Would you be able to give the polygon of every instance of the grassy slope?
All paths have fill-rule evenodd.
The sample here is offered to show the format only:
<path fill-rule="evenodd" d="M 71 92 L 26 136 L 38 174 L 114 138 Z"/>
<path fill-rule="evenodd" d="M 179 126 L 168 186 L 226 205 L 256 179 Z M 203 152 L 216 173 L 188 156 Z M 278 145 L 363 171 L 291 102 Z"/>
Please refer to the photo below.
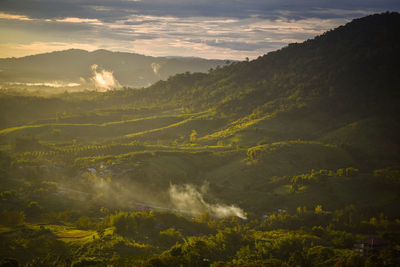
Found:
<path fill-rule="evenodd" d="M 328 196 L 335 198 L 332 194 L 321 195 L 321 188 L 311 186 L 294 195 L 287 195 L 288 183 L 282 181 L 274 182 L 275 177 L 291 176 L 308 172 L 312 169 L 334 169 L 346 167 L 357 167 L 364 171 L 398 162 L 399 127 L 398 114 L 381 103 L 387 103 L 392 108 L 397 98 L 390 99 L 394 89 L 385 83 L 395 80 L 388 70 L 385 75 L 376 77 L 386 91 L 381 92 L 375 83 L 370 88 L 359 80 L 370 66 L 359 58 L 352 58 L 344 70 L 336 72 L 335 56 L 343 51 L 349 54 L 360 48 L 367 51 L 376 49 L 363 42 L 367 35 L 363 33 L 360 39 L 354 40 L 355 46 L 346 46 L 353 38 L 346 33 L 342 43 L 334 40 L 341 31 L 356 28 L 357 22 L 346 27 L 301 44 L 293 45 L 250 62 L 237 63 L 207 74 L 182 74 L 143 90 L 125 90 L 89 95 L 86 100 L 91 105 L 110 109 L 101 116 L 94 116 L 96 124 L 89 122 L 93 112 L 80 111 L 58 122 L 50 119 L 43 124 L 25 124 L 17 127 L 0 130 L 3 144 L 9 144 L 13 138 L 23 135 L 34 135 L 43 143 L 51 142 L 61 152 L 67 140 L 73 151 L 73 139 L 78 138 L 78 142 L 95 143 L 100 147 L 102 141 L 127 142 L 138 140 L 146 144 L 143 152 L 121 150 L 112 153 L 105 149 L 94 152 L 96 156 L 70 153 L 68 159 L 71 163 L 78 157 L 89 157 L 85 163 L 100 165 L 102 161 L 144 161 L 143 165 L 131 172 L 131 178 L 158 189 L 166 188 L 170 182 L 202 184 L 205 180 L 210 182 L 210 194 L 227 202 L 239 203 L 247 208 L 260 211 L 266 207 L 271 208 L 285 200 L 291 208 L 304 203 L 312 205 L 319 200 L 328 203 Z M 364 198 L 350 182 L 338 179 L 337 188 L 349 186 L 353 190 L 345 191 L 340 197 L 350 203 L 360 201 Z M 271 146 L 263 158 L 255 162 L 247 161 L 246 150 L 259 144 Z M 130 103 L 134 111 L 119 109 L 115 103 Z M 216 144 L 231 152 L 214 153 L 217 149 L 207 147 Z M 193 129 L 198 133 L 196 140 L 188 141 Z M 381 58 L 381 54 L 371 54 L 371 62 Z M 385 48 L 386 42 L 373 41 Z M 25 158 L 27 154 L 17 153 L 16 157 Z M 340 57 L 341 62 L 346 64 L 346 57 Z M 184 109 L 196 112 L 183 114 Z M 380 65 L 385 66 L 386 62 L 378 60 Z M 375 104 L 375 98 L 384 100 Z M 153 108 L 159 104 L 160 112 Z M 357 62 L 364 63 L 361 69 Z M 148 143 L 153 144 L 150 150 Z M 151 102 L 153 106 L 145 106 Z M 34 157 L 40 155 L 30 153 Z"/>

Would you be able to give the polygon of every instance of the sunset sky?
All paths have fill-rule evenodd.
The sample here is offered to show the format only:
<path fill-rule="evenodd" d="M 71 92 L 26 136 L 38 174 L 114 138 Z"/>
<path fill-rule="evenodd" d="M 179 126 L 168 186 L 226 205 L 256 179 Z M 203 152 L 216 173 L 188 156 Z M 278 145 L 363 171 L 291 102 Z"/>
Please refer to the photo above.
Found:
<path fill-rule="evenodd" d="M 347 22 L 352 19 L 374 13 L 389 11 L 400 11 L 400 0 L 338 0 L 334 1 L 322 0 L 152 0 L 104 0 L 100 1 L 58 0 L 0 0 L 0 57 L 16 57 L 58 50 L 76 48 L 88 50 L 105 49 L 116 51 L 123 51 L 155 56 L 190 56 L 207 58 L 243 60 L 245 57 L 254 58 L 293 42 L 300 42 Z"/>

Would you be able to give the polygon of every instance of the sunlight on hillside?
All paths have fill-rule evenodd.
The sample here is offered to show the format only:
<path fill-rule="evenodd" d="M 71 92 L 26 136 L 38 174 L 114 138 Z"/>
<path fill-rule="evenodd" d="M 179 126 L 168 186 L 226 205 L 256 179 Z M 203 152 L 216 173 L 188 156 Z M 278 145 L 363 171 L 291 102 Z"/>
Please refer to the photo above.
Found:
<path fill-rule="evenodd" d="M 129 53 L 104 50 L 89 51 L 74 49 L 19 58 L 0 59 L 0 266 L 317 266 L 398 266 L 400 239 L 400 123 L 398 54 L 400 13 L 389 12 L 359 18 L 305 42 L 292 44 L 252 60 L 239 61 L 178 57 L 159 58 Z M 148 5 L 142 1 L 115 1 L 125 8 L 116 20 L 109 11 L 118 12 L 118 4 L 107 6 L 91 6 L 91 19 L 73 14 L 78 3 L 61 0 L 69 16 L 60 16 L 49 2 L 45 5 L 56 15 L 47 19 L 67 31 L 81 31 L 81 37 L 88 35 L 90 27 L 96 27 L 98 36 L 108 32 L 107 25 L 116 23 L 113 33 L 118 36 L 122 24 L 147 42 L 154 42 L 150 27 L 142 37 L 143 24 L 159 25 L 158 16 L 137 15 L 135 20 L 125 11 L 135 3 L 135 11 Z M 221 23 L 234 24 L 237 31 L 255 30 L 240 23 L 245 20 L 259 31 L 266 31 L 258 14 L 248 15 L 243 1 L 241 18 L 219 17 L 202 21 L 203 11 L 199 7 L 208 1 L 196 2 L 198 29 L 207 25 L 213 35 L 230 34 L 217 27 Z M 289 31 L 320 32 L 325 26 L 308 25 L 304 20 L 318 22 L 315 18 L 302 19 L 301 28 L 294 18 L 285 20 L 280 18 L 294 13 L 282 11 L 270 31 Z M 199 50 L 209 46 L 242 50 L 242 40 L 227 42 L 216 36 L 212 41 L 196 36 L 197 40 L 176 38 L 176 47 L 185 42 L 193 42 Z M 0 13 L 0 23 L 14 21 L 40 23 L 42 18 L 34 13 Z M 173 13 L 162 18 L 163 28 L 175 23 L 179 14 L 173 14 L 174 9 L 163 7 Z M 316 14 L 340 16 L 341 10 L 309 9 Z M 188 17 L 180 27 L 191 29 L 193 17 Z M 259 44 L 246 40 L 246 46 L 258 52 Z M 215 12 L 220 12 L 220 4 L 212 2 Z M 94 14 L 109 14 L 105 19 Z M 180 13 L 193 7 L 188 4 Z M 34 2 L 41 7 L 42 0 Z M 85 10 L 87 3 L 78 10 Z"/>

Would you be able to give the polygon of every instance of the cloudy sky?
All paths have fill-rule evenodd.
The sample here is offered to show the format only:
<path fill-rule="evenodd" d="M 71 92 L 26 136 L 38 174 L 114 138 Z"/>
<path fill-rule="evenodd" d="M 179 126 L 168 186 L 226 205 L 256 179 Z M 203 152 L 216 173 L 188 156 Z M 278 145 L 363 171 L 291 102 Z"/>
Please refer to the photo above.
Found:
<path fill-rule="evenodd" d="M 106 49 L 117 51 L 123 51 L 155 56 L 191 56 L 207 58 L 234 59 L 254 58 L 293 42 L 300 42 L 347 22 L 354 18 L 385 11 L 400 11 L 400 0 L 394 0 L 184 0 L 0 0 L 0 57 L 14 57 L 72 48 L 78 48 L 87 50 Z"/>

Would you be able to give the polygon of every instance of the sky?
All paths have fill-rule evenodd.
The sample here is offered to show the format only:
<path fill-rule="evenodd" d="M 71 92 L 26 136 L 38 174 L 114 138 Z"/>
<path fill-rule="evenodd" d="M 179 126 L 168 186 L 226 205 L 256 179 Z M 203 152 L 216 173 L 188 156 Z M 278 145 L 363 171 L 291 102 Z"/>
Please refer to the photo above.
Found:
<path fill-rule="evenodd" d="M 129 52 L 154 56 L 185 56 L 206 58 L 243 60 L 247 57 L 252 59 L 294 42 L 301 42 L 357 18 L 371 14 L 389 11 L 400 11 L 400 0 L 237 0 L 26 0 L 0 0 L 0 58 L 17 57 L 72 48 L 83 49 L 90 51 L 101 49 Z"/>

